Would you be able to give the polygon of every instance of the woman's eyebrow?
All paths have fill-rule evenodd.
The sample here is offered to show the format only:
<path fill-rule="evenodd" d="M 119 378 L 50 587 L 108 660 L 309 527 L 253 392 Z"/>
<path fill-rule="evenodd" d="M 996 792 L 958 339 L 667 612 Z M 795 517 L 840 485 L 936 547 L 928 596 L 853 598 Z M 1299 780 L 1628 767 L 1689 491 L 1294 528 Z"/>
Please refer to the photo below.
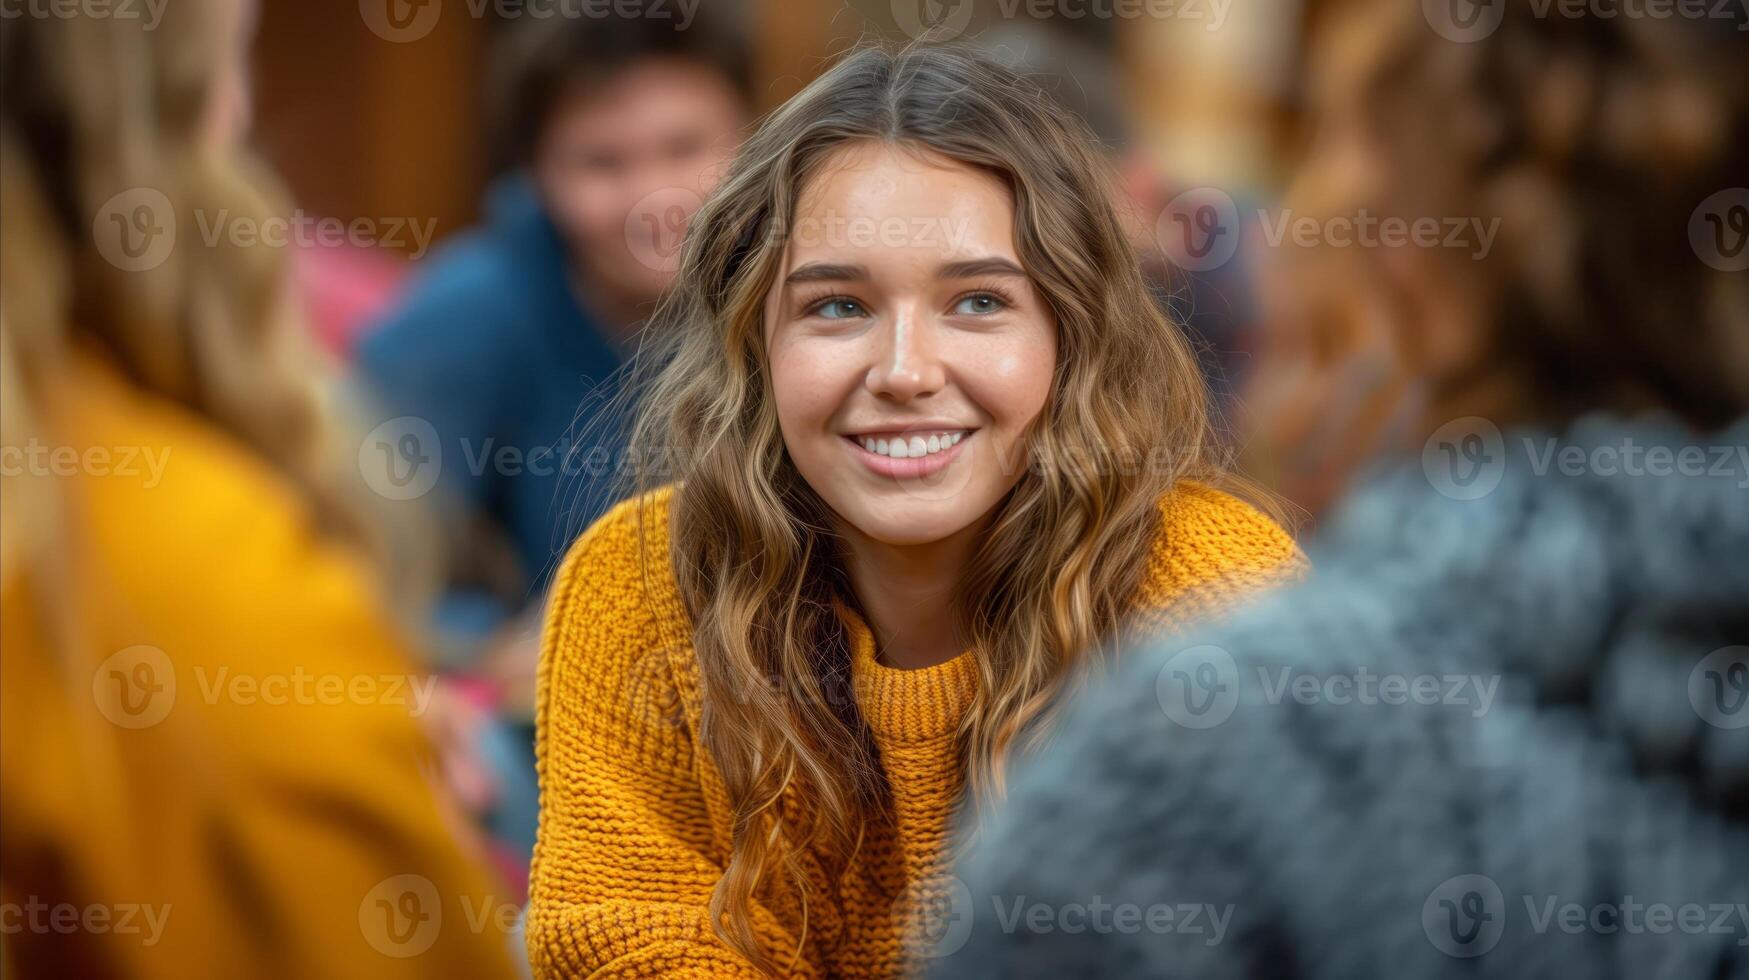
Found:
<path fill-rule="evenodd" d="M 937 269 L 937 279 L 955 279 L 985 276 L 1011 276 L 1025 278 L 1025 272 L 1017 265 L 1008 259 L 993 256 L 947 263 Z"/>
<path fill-rule="evenodd" d="M 937 268 L 937 279 L 958 279 L 982 276 L 1002 276 L 1025 277 L 1024 271 L 1012 261 L 1000 257 L 991 256 L 946 263 Z M 811 262 L 798 267 L 785 277 L 784 286 L 814 282 L 837 281 L 866 281 L 870 276 L 868 268 L 861 264 Z"/>
<path fill-rule="evenodd" d="M 789 273 L 785 280 L 785 286 L 803 283 L 829 281 L 862 281 L 869 278 L 868 267 L 858 264 L 843 264 L 814 262 L 802 265 Z"/>

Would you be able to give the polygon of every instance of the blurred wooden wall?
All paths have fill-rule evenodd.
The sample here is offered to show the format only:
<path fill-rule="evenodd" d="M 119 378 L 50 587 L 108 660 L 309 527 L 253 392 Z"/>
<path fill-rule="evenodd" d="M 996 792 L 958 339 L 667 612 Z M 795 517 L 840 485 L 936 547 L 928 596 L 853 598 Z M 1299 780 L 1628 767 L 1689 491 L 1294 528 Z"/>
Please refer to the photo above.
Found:
<path fill-rule="evenodd" d="M 408 43 L 388 42 L 370 31 L 351 0 L 263 0 L 255 47 L 255 141 L 290 186 L 298 205 L 317 215 L 340 217 L 437 219 L 440 233 L 452 231 L 474 218 L 484 165 L 484 148 L 479 137 L 483 115 L 480 87 L 487 31 L 485 22 L 446 11 L 429 35 Z M 465 4 L 445 3 L 465 13 Z"/>

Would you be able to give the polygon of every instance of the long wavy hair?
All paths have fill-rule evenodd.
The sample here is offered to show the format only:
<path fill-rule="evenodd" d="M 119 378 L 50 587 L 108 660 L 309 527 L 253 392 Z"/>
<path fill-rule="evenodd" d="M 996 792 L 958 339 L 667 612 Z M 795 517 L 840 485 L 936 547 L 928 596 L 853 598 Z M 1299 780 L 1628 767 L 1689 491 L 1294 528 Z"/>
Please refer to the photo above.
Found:
<path fill-rule="evenodd" d="M 763 340 L 763 304 L 778 272 L 799 193 L 833 153 L 861 140 L 923 149 L 999 176 L 1014 195 L 1016 251 L 1057 319 L 1059 353 L 1050 397 L 1030 435 L 1028 466 L 998 506 L 955 598 L 977 665 L 979 692 L 958 733 L 971 798 L 999 797 L 1005 759 L 1034 740 L 1071 664 L 1110 638 L 1128 609 L 1160 525 L 1159 500 L 1182 478 L 1222 482 L 1209 450 L 1204 384 L 1188 342 L 1154 305 L 1117 217 L 1106 160 L 1093 134 L 1030 81 L 967 49 L 917 44 L 900 50 L 866 47 L 851 53 L 764 121 L 690 227 L 676 285 L 647 326 L 632 434 L 633 490 L 643 495 L 671 479 L 670 558 L 691 621 L 702 686 L 701 740 L 723 777 L 733 806 L 733 847 L 709 908 L 720 937 L 756 962 L 765 962 L 750 925 L 749 903 L 774 869 L 783 867 L 806 899 L 799 856 L 809 847 L 848 861 L 869 822 L 886 814 L 882 771 L 866 726 L 848 696 L 850 648 L 834 599 L 854 607 L 831 511 L 799 474 L 786 452 L 775 413 Z M 782 806 L 791 790 L 806 790 L 807 808 Z"/>

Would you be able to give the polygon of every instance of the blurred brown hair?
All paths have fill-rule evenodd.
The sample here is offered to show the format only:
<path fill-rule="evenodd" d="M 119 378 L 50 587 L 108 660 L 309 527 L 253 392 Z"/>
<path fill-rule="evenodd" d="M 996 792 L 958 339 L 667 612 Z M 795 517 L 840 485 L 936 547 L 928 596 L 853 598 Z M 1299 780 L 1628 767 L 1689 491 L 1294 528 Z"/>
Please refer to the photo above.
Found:
<path fill-rule="evenodd" d="M 1436 32 L 1419 2 L 1361 0 L 1334 7 L 1311 59 L 1314 139 L 1286 204 L 1296 218 L 1372 215 L 1500 222 L 1490 248 L 1375 247 L 1321 245 L 1291 252 L 1280 271 L 1272 338 L 1252 388 L 1266 438 L 1284 465 L 1281 488 L 1313 510 L 1336 494 L 1351 471 L 1376 453 L 1414 446 L 1446 420 L 1476 414 L 1503 425 L 1533 422 L 1557 427 L 1588 411 L 1667 410 L 1700 429 L 1719 426 L 1749 410 L 1749 277 L 1710 266 L 1690 240 L 1690 220 L 1704 200 L 1749 178 L 1749 58 L 1737 8 L 1734 18 L 1570 16 L 1566 7 L 1500 0 L 1500 25 L 1479 39 L 1458 42 Z"/>
<path fill-rule="evenodd" d="M 717 70 L 742 100 L 751 103 L 752 78 L 749 45 L 731 18 L 699 8 L 684 28 L 670 19 L 653 15 L 631 16 L 568 15 L 552 17 L 525 17 L 503 28 L 493 48 L 489 82 L 494 166 L 502 169 L 526 165 L 536 152 L 541 135 L 562 99 L 579 86 L 598 85 L 636 64 L 649 59 L 678 59 Z"/>

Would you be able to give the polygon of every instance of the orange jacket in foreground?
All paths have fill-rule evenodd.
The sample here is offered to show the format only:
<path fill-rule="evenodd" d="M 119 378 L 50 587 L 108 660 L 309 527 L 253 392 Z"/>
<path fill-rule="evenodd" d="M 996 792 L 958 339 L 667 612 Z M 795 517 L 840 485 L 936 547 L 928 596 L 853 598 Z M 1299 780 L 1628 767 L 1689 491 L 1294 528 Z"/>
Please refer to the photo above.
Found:
<path fill-rule="evenodd" d="M 544 638 L 538 698 L 542 817 L 532 876 L 527 943 L 537 976 L 656 977 L 757 976 L 748 962 L 716 939 L 705 908 L 729 855 L 731 815 L 721 777 L 698 744 L 699 684 L 696 656 L 689 646 L 671 647 L 662 638 L 691 635 L 667 554 L 667 490 L 645 512 L 651 582 L 640 580 L 636 506 L 625 502 L 599 521 L 572 550 L 556 580 Z M 953 734 L 975 691 L 975 666 L 969 653 L 929 669 L 905 670 L 879 665 L 867 626 L 840 606 L 852 638 L 855 697 L 877 745 L 893 801 L 894 825 L 872 827 L 830 901 L 813 895 L 805 919 L 799 898 L 780 885 L 753 911 L 754 928 L 771 960 L 802 976 L 867 977 L 896 975 L 908 966 L 902 929 L 910 910 L 896 905 L 893 895 L 923 886 L 944 872 L 953 813 L 964 783 Z M 1185 484 L 1161 502 L 1164 520 L 1136 606 L 1164 625 L 1223 611 L 1246 594 L 1300 574 L 1304 561 L 1284 531 L 1234 497 Z M 663 705 L 680 704 L 685 724 L 671 724 Z"/>
<path fill-rule="evenodd" d="M 432 689 L 384 620 L 362 563 L 312 532 L 301 501 L 264 463 L 202 420 L 138 389 L 95 359 L 79 358 L 68 371 L 50 432 L 7 453 L 8 481 L 37 481 L 61 501 L 53 537 L 27 558 L 12 550 L 0 593 L 0 913 L 8 975 L 152 978 L 501 977 L 512 970 L 503 927 L 516 913 L 504 888 L 489 877 L 422 772 L 428 752 L 419 718 Z M 5 517 L 10 535 L 24 517 L 11 497 Z"/>

